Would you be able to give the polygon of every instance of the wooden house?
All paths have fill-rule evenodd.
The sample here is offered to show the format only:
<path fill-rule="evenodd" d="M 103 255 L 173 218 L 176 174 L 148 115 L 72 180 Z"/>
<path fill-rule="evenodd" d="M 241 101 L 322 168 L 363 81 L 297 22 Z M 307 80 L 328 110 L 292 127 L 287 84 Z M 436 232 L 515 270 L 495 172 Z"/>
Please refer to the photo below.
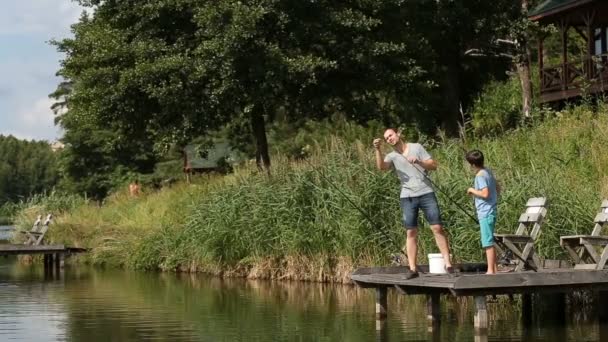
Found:
<path fill-rule="evenodd" d="M 553 25 L 558 29 L 560 50 L 557 55 L 547 56 L 547 51 L 544 45 L 548 36 L 540 37 L 538 51 L 538 59 L 540 78 L 540 98 L 542 103 L 555 102 L 579 97 L 585 93 L 590 94 L 597 94 L 604 93 L 608 87 L 608 56 L 607 52 L 608 0 L 546 0 L 529 13 L 529 18 L 543 26 Z M 572 36 L 577 38 L 577 42 L 573 41 Z M 580 50 L 577 46 L 582 45 Z"/>

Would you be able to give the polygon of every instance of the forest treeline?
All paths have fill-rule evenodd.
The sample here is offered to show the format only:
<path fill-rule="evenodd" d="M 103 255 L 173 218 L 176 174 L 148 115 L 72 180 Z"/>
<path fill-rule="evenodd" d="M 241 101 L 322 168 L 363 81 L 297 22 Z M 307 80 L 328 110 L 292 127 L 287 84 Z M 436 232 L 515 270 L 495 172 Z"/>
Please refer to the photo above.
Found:
<path fill-rule="evenodd" d="M 44 141 L 33 141 L 21 140 L 11 136 L 0 135 L 0 223 L 8 223 L 14 210 L 13 204 L 27 199 L 33 195 L 50 191 L 58 184 L 60 177 L 57 154 L 52 150 L 50 144 Z"/>

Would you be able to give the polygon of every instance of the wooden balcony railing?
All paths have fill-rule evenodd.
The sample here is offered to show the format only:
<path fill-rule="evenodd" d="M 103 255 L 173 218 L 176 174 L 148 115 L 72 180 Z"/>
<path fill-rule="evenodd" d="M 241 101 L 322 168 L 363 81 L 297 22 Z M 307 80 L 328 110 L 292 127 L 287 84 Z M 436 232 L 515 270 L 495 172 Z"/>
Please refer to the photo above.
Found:
<path fill-rule="evenodd" d="M 596 92 L 605 88 L 608 89 L 608 53 L 579 61 L 571 62 L 557 66 L 547 67 L 540 70 L 541 85 L 540 86 L 541 96 L 547 98 L 558 99 L 559 97 L 552 96 L 550 97 L 544 96 L 552 93 L 561 92 L 565 94 L 564 97 L 580 95 L 581 88 L 588 87 L 591 91 Z"/>

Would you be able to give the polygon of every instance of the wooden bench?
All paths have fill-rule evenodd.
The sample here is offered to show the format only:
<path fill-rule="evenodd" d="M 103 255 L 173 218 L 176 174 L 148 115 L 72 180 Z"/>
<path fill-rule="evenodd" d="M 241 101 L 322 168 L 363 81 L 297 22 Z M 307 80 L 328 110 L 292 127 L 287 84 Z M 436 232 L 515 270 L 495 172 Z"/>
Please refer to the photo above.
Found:
<path fill-rule="evenodd" d="M 21 233 L 26 234 L 27 239 L 23 244 L 30 245 L 42 245 L 44 237 L 47 231 L 52 219 L 52 214 L 48 214 L 43 224 L 41 225 L 42 216 L 40 214 L 37 219 L 33 225 L 32 229 L 28 231 L 21 231 Z"/>
<path fill-rule="evenodd" d="M 601 235 L 603 229 L 608 223 L 608 199 L 603 200 L 599 211 L 594 220 L 595 225 L 591 235 L 580 235 L 564 236 L 560 237 L 560 244 L 568 253 L 572 259 L 577 269 L 603 269 L 608 259 L 608 236 Z"/>
<path fill-rule="evenodd" d="M 515 234 L 494 234 L 495 243 L 500 254 L 509 251 L 517 257 L 515 271 L 522 271 L 526 265 L 535 269 L 542 264 L 535 252 L 534 243 L 540 234 L 542 222 L 546 215 L 546 198 L 541 197 L 537 198 L 531 198 L 527 201 L 525 211 L 520 216 L 518 220 L 519 224 Z"/>

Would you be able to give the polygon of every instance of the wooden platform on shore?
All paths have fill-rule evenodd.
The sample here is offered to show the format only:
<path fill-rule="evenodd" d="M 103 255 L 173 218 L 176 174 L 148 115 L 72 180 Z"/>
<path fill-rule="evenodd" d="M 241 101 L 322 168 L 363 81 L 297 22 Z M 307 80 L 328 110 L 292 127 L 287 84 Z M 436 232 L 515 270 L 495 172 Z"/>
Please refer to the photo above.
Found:
<path fill-rule="evenodd" d="M 72 254 L 83 253 L 87 251 L 85 248 L 71 247 L 59 244 L 57 245 L 33 245 L 11 244 L 0 244 L 0 255 L 20 255 L 43 254 L 60 254 L 67 255 Z"/>
<path fill-rule="evenodd" d="M 365 288 L 393 287 L 403 294 L 427 294 L 444 293 L 456 296 L 471 296 L 544 292 L 571 292 L 576 289 L 585 289 L 608 290 L 608 270 L 580 270 L 571 268 L 541 269 L 536 272 L 532 271 L 501 273 L 494 275 L 489 275 L 479 272 L 459 272 L 452 274 L 440 274 L 420 273 L 419 277 L 411 279 L 405 279 L 406 275 L 409 271 L 407 267 L 373 267 L 371 268 L 360 268 L 351 275 L 351 279 L 358 285 Z"/>
<path fill-rule="evenodd" d="M 0 256 L 19 255 L 43 255 L 43 259 L 45 274 L 55 274 L 58 278 L 64 265 L 65 259 L 75 254 L 87 252 L 88 250 L 84 248 L 74 247 L 69 247 L 61 244 L 51 245 L 36 245 L 14 244 L 0 244 Z"/>

